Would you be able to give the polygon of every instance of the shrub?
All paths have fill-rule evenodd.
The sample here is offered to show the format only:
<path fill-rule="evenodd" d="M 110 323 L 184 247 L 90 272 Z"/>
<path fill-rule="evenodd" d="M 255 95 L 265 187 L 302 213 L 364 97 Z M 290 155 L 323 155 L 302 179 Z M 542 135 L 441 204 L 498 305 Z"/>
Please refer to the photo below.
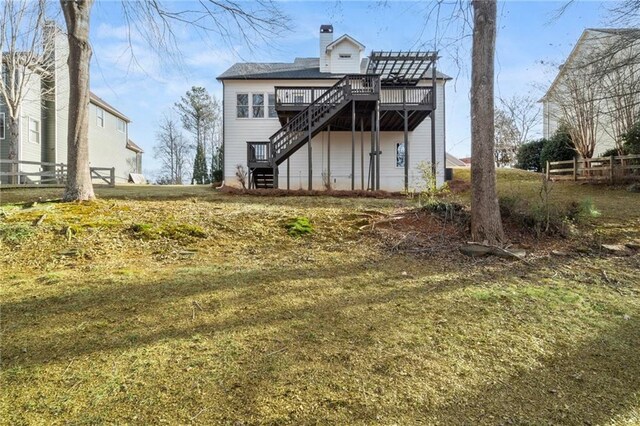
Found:
<path fill-rule="evenodd" d="M 313 227 L 310 221 L 307 217 L 296 217 L 286 223 L 285 227 L 290 235 L 294 237 L 297 237 L 313 233 Z"/>
<path fill-rule="evenodd" d="M 248 174 L 243 165 L 239 164 L 236 165 L 236 170 L 235 174 L 238 181 L 241 185 L 243 189 L 246 189 L 246 183 Z"/>
<path fill-rule="evenodd" d="M 516 157 L 517 161 L 515 167 L 521 169 L 531 171 L 540 172 L 542 171 L 540 158 L 543 147 L 547 139 L 540 139 L 540 140 L 529 142 L 524 144 L 519 147 Z"/>
<path fill-rule="evenodd" d="M 33 227 L 25 224 L 0 224 L 0 241 L 13 245 L 17 245 L 24 240 L 28 239 L 34 232 Z"/>
<path fill-rule="evenodd" d="M 623 150 L 625 154 L 640 154 L 640 120 L 627 132 L 622 136 L 623 144 Z"/>
<path fill-rule="evenodd" d="M 562 127 L 560 127 L 553 137 L 545 142 L 540 154 L 540 164 L 543 170 L 546 166 L 546 162 L 573 160 L 576 154 L 569 133 Z"/>

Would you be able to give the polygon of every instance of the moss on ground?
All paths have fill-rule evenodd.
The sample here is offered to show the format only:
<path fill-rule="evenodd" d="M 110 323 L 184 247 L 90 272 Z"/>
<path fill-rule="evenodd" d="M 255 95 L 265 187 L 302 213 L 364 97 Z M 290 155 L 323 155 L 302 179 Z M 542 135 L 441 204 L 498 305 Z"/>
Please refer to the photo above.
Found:
<path fill-rule="evenodd" d="M 100 201 L 84 204 L 41 203 L 47 218 L 37 227 L 32 224 L 42 213 L 23 208 L 6 208 L 0 226 L 24 226 L 35 232 L 14 245 L 0 240 L 0 308 L 3 320 L 0 383 L 0 424 L 84 423 L 181 424 L 639 424 L 640 414 L 640 256 L 613 256 L 597 250 L 597 241 L 621 242 L 640 237 L 640 211 L 626 206 L 638 196 L 623 190 L 575 187 L 576 194 L 557 186 L 558 202 L 579 201 L 589 193 L 601 216 L 581 225 L 579 236 L 567 239 L 532 241 L 534 254 L 527 262 L 461 258 L 452 243 L 465 239 L 444 226 L 441 217 L 411 210 L 410 202 L 399 200 L 229 196 L 198 188 L 173 188 L 169 197 L 167 188 L 99 189 Z M 284 220 L 307 216 L 315 231 L 304 238 L 291 238 L 282 228 Z M 172 238 L 159 232 L 181 223 L 205 237 Z M 413 252 L 406 245 L 415 235 L 428 233 L 432 245 Z M 131 238 L 136 223 L 153 234 L 159 238 Z M 519 177 L 523 190 L 535 192 L 536 181 Z M 561 247 L 570 256 L 548 256 L 551 249 Z M 388 226 L 366 224 L 400 216 Z M 69 238 L 60 230 L 65 226 L 79 231 Z M 13 192 L 11 203 L 22 202 Z M 463 203 L 468 194 L 456 194 Z"/>

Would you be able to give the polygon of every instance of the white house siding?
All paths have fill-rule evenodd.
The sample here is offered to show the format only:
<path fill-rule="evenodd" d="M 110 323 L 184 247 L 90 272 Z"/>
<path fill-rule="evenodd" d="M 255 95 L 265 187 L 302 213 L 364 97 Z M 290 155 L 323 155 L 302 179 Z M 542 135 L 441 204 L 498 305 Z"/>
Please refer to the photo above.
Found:
<path fill-rule="evenodd" d="M 226 80 L 224 84 L 224 146 L 225 180 L 227 185 L 240 186 L 235 174 L 238 163 L 247 169 L 247 141 L 266 141 L 281 127 L 278 119 L 244 119 L 236 118 L 236 93 L 272 93 L 275 86 L 330 86 L 332 82 L 325 80 L 288 80 L 284 81 L 250 80 L 244 81 Z M 380 139 L 382 154 L 380 159 L 381 169 L 381 190 L 398 191 L 404 189 L 404 169 L 395 167 L 396 163 L 395 152 L 397 143 L 403 142 L 403 132 L 381 132 Z M 351 189 L 351 132 L 335 132 L 331 133 L 331 167 L 332 187 L 336 189 Z M 410 186 L 415 187 L 420 184 L 417 166 L 421 162 L 431 163 L 431 127 L 430 118 L 426 118 L 414 131 L 409 133 Z M 322 173 L 327 171 L 328 160 L 327 156 L 328 132 L 321 132 L 312 139 L 312 168 L 313 188 L 323 189 Z M 290 157 L 290 189 L 308 188 L 308 148 L 306 144 Z M 436 151 L 437 177 L 439 185 L 444 182 L 444 109 L 436 109 Z M 361 188 L 361 168 L 360 131 L 356 132 L 355 160 L 355 189 Z M 371 140 L 370 131 L 364 131 L 365 162 L 364 175 L 366 188 L 368 175 Z M 287 188 L 287 160 L 279 166 L 279 188 Z M 438 81 L 437 105 L 443 105 L 444 94 L 442 81 Z"/>
<path fill-rule="evenodd" d="M 334 46 L 330 52 L 330 65 L 331 73 L 339 74 L 360 73 L 360 50 L 355 44 L 348 40 L 344 40 L 335 46 Z M 352 56 L 349 58 L 340 58 L 340 54 Z"/>
<path fill-rule="evenodd" d="M 124 133 L 117 130 L 117 124 L 118 118 L 105 109 L 101 108 L 104 111 L 104 127 L 100 127 L 97 123 L 97 109 L 100 108 L 93 103 L 90 103 L 89 112 L 89 153 L 90 165 L 93 167 L 115 167 L 116 183 L 127 183 L 129 174 L 136 171 L 136 154 L 126 148 L 127 138 L 126 125 Z"/>
<path fill-rule="evenodd" d="M 68 115 L 69 93 L 70 85 L 67 61 L 69 51 L 67 38 L 59 29 L 56 33 L 55 46 L 55 90 L 54 95 L 56 108 L 55 117 L 55 140 L 53 143 L 55 147 L 55 162 L 60 163 L 67 163 L 67 153 Z"/>
<path fill-rule="evenodd" d="M 43 138 L 43 129 L 41 94 L 41 79 L 39 74 L 32 74 L 29 79 L 26 89 L 25 96 L 20 109 L 20 145 L 18 149 L 18 158 L 22 161 L 28 161 L 41 162 L 44 141 Z M 39 140 L 35 142 L 29 140 L 29 127 L 30 119 L 36 120 L 38 124 Z M 41 171 L 40 165 L 23 165 L 19 167 L 21 171 L 32 173 Z M 37 176 L 27 176 L 30 181 L 37 181 L 41 179 Z"/>
<path fill-rule="evenodd" d="M 542 101 L 543 105 L 543 135 L 546 139 L 552 137 L 557 130 L 561 121 L 563 120 L 563 114 L 561 108 L 553 99 L 556 92 L 562 90 L 566 80 L 566 75 L 559 71 L 559 75 L 549 89 Z M 585 30 L 571 53 L 563 67 L 575 66 L 585 60 L 589 53 L 607 43 L 615 36 L 592 30 Z M 602 104 L 603 111 L 598 116 L 598 131 L 596 137 L 596 144 L 594 152 L 594 157 L 598 156 L 604 152 L 616 146 L 612 124 L 604 112 L 606 105 Z M 610 100 L 605 100 L 604 103 L 612 101 Z"/>

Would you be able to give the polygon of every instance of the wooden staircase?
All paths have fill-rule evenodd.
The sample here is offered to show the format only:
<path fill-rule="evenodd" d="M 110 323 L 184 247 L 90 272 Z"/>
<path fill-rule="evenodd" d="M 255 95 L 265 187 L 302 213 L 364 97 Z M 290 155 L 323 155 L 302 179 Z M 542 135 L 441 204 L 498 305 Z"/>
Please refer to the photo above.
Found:
<path fill-rule="evenodd" d="M 313 138 L 317 134 L 325 129 L 330 124 L 332 119 L 355 100 L 361 99 L 376 100 L 379 96 L 379 77 L 374 75 L 347 75 L 340 80 L 301 111 L 269 138 L 269 142 L 248 142 L 249 167 L 252 178 L 251 183 L 256 188 L 277 188 L 277 167 Z M 271 168 L 271 175 L 265 172 Z"/>

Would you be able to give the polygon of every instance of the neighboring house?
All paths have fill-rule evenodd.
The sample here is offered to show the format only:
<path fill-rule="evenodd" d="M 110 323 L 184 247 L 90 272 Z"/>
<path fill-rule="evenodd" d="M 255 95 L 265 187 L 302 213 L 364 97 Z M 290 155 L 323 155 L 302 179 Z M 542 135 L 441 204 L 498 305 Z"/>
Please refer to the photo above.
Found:
<path fill-rule="evenodd" d="M 29 78 L 29 86 L 25 97 L 21 104 L 19 118 L 19 140 L 16 155 L 18 161 L 29 162 L 67 163 L 68 110 L 69 100 L 69 75 L 67 66 L 68 48 L 67 38 L 56 26 L 48 25 L 45 29 L 53 39 L 47 61 L 40 70 L 34 69 L 35 75 Z M 91 93 L 89 111 L 89 153 L 90 165 L 96 167 L 115 168 L 116 183 L 128 182 L 129 173 L 141 173 L 141 160 L 142 150 L 128 139 L 128 128 L 131 120 L 104 100 Z M 0 158 L 8 159 L 8 145 L 5 122 L 6 114 L 2 99 L 0 97 Z M 20 164 L 20 171 L 29 172 L 38 172 L 41 166 L 33 164 Z M 36 176 L 23 176 L 22 183 L 29 181 L 36 182 L 40 179 Z M 8 183 L 8 177 L 2 177 L 1 183 Z M 4 164 L 1 171 L 8 171 L 8 165 Z"/>
<path fill-rule="evenodd" d="M 274 187 L 294 189 L 377 189 L 396 191 L 420 185 L 422 177 L 420 163 L 428 163 L 434 167 L 438 183 L 443 183 L 445 166 L 445 83 L 451 78 L 434 70 L 437 52 L 373 52 L 367 57 L 362 56 L 366 46 L 346 34 L 334 40 L 332 25 L 321 25 L 319 37 L 319 58 L 297 58 L 291 63 L 237 63 L 218 77 L 223 85 L 223 125 L 224 177 L 227 185 L 240 186 L 236 173 L 238 165 L 249 172 L 248 182 L 251 187 L 266 188 Z"/>
<path fill-rule="evenodd" d="M 463 160 L 459 159 L 451 154 L 450 153 L 446 153 L 446 166 L 447 168 L 460 167 L 469 167 L 469 164 L 465 163 Z"/>
<path fill-rule="evenodd" d="M 616 116 L 622 113 L 620 105 L 636 105 L 636 116 L 640 103 L 640 29 L 585 29 L 541 101 L 543 105 L 543 138 L 551 138 L 563 122 L 570 126 L 581 117 L 594 116 L 592 131 L 596 142 L 593 157 L 606 151 L 615 147 L 623 126 L 616 120 Z M 634 56 L 635 60 L 629 60 L 630 55 Z M 621 92 L 619 97 L 615 92 Z"/>

